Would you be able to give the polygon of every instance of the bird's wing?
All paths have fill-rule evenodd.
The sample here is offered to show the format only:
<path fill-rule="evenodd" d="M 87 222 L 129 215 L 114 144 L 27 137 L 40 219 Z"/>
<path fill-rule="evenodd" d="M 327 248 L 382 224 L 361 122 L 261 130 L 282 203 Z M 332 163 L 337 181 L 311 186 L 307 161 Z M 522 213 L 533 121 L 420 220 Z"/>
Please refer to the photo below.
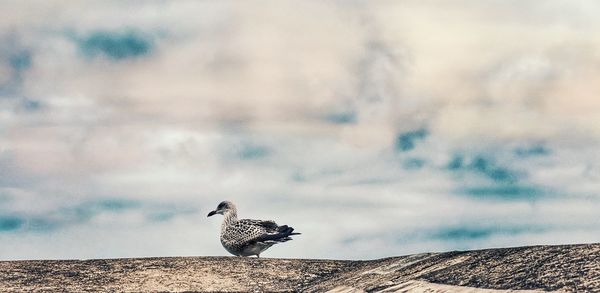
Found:
<path fill-rule="evenodd" d="M 264 230 L 265 233 L 272 233 L 276 232 L 279 226 L 273 221 L 272 220 L 268 220 L 264 221 L 262 220 L 242 219 L 244 220 L 240 220 L 249 225 L 257 227 L 260 229 Z"/>
<path fill-rule="evenodd" d="M 245 219 L 243 219 L 238 221 L 228 229 L 232 229 L 230 232 L 238 235 L 238 239 L 245 243 L 282 240 L 290 235 L 292 229 L 286 226 L 279 226 L 273 221 L 268 221 Z"/>

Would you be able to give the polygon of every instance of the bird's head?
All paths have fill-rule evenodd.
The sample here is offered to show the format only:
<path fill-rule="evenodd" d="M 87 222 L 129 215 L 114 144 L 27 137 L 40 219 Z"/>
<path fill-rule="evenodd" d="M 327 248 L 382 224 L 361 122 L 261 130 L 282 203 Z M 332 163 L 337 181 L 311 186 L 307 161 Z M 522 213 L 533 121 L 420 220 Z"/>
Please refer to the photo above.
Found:
<path fill-rule="evenodd" d="M 228 201 L 223 201 L 218 205 L 216 209 L 210 212 L 207 217 L 208 217 L 212 216 L 216 214 L 220 214 L 222 215 L 230 211 L 234 211 L 235 209 L 235 207 L 233 203 Z"/>

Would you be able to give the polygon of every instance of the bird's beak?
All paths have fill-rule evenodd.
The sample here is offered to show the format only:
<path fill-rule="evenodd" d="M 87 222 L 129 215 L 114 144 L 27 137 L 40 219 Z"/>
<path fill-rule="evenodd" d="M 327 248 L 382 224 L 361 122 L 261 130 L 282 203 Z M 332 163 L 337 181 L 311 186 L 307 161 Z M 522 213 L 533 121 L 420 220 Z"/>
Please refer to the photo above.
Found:
<path fill-rule="evenodd" d="M 216 214 L 216 211 L 212 211 L 206 216 L 208 217 L 212 216 Z"/>

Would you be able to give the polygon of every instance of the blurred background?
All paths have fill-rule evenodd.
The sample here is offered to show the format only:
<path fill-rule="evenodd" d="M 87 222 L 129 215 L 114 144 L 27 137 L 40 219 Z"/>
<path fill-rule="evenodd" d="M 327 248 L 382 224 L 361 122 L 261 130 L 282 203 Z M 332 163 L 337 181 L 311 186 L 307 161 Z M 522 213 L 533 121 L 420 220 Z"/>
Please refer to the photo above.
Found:
<path fill-rule="evenodd" d="M 600 97 L 600 2 L 592 0 L 504 1 L 105 1 L 9 1 L 0 1 L 0 259 L 104 258 L 150 256 L 227 255 L 218 239 L 221 217 L 205 218 L 224 199 L 236 202 L 241 218 L 273 219 L 302 233 L 294 241 L 270 249 L 264 257 L 367 259 L 421 252 L 542 244 L 600 242 Z"/>

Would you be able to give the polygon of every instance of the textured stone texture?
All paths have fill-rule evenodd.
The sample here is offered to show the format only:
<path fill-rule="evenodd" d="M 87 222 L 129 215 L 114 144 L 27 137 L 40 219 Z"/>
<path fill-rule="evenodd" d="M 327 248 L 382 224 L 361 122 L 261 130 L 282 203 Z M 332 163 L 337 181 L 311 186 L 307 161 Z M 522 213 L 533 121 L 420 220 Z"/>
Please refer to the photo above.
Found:
<path fill-rule="evenodd" d="M 0 261 L 0 291 L 59 291 L 82 292 L 112 291 L 119 292 L 160 291 L 191 291 L 318 292 L 364 292 L 514 292 L 511 290 L 533 290 L 579 292 L 600 292 L 600 244 L 541 246 L 483 250 L 474 251 L 422 254 L 367 261 L 310 260 L 226 257 L 183 257 L 97 260 L 33 261 Z M 476 288 L 496 289 L 501 291 L 480 290 Z"/>

